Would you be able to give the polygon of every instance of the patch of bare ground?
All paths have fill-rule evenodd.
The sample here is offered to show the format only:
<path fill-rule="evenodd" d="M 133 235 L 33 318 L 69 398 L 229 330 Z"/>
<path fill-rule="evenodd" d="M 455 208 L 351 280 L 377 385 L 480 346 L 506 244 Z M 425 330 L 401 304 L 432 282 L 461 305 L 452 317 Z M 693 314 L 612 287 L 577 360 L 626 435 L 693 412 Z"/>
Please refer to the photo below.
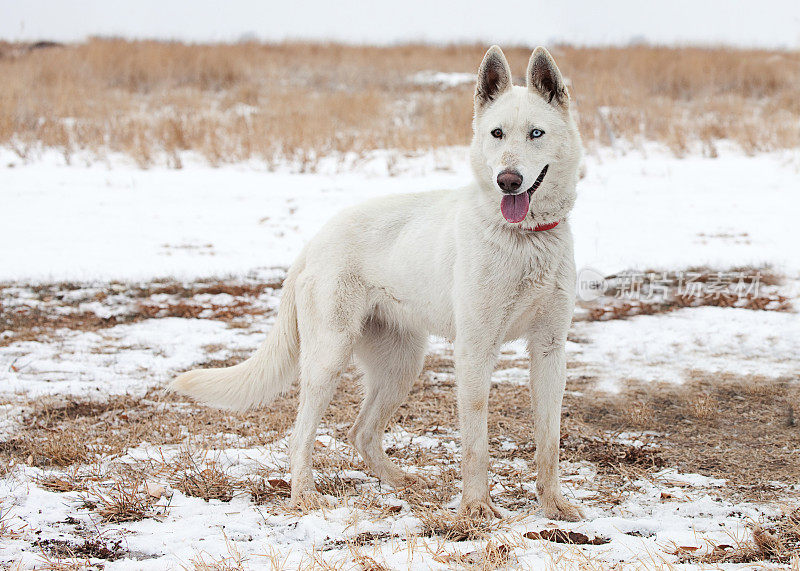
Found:
<path fill-rule="evenodd" d="M 171 317 L 211 319 L 220 320 L 235 324 L 239 320 L 268 316 L 272 311 L 261 302 L 262 296 L 281 288 L 281 280 L 244 282 L 240 280 L 211 280 L 186 283 L 169 280 L 140 283 L 112 283 L 92 284 L 67 282 L 28 286 L 6 283 L 0 285 L 0 330 L 11 334 L 0 337 L 0 348 L 16 341 L 41 340 L 50 338 L 60 330 L 96 331 L 122 324 L 136 323 L 146 319 Z M 213 297 L 221 294 L 231 296 L 232 300 L 226 303 L 215 302 Z M 86 307 L 91 304 L 98 304 L 109 311 L 105 314 Z"/>
<path fill-rule="evenodd" d="M 129 550 L 124 537 L 116 533 L 106 533 L 99 530 L 97 526 L 87 526 L 69 515 L 62 523 L 70 526 L 76 531 L 76 536 L 69 539 L 54 538 L 46 539 L 38 539 L 31 544 L 37 549 L 43 561 L 34 568 L 56 571 L 103 569 L 106 562 L 124 559 L 142 560 L 154 557 L 140 552 Z"/>
<path fill-rule="evenodd" d="M 605 277 L 606 290 L 598 299 L 591 301 L 579 301 L 578 305 L 586 311 L 577 320 L 600 321 L 626 318 L 638 315 L 648 315 L 668 313 L 679 309 L 708 306 L 766 311 L 793 311 L 792 301 L 777 287 L 785 282 L 784 277 L 768 267 L 760 268 L 739 267 L 723 271 L 697 266 L 683 271 L 646 270 L 638 272 L 629 272 Z"/>
<path fill-rule="evenodd" d="M 266 504 L 277 500 L 290 498 L 290 485 L 288 481 L 280 478 L 270 478 L 264 474 L 260 474 L 253 478 L 244 479 L 243 483 L 244 489 L 248 492 L 252 501 L 258 505 Z"/>
<path fill-rule="evenodd" d="M 33 307 L 13 308 L 0 305 L 0 329 L 11 331 L 12 335 L 0 338 L 0 348 L 16 341 L 26 341 L 46 339 L 52 332 L 62 329 L 92 331 L 141 320 L 132 315 L 101 317 L 93 312 L 78 312 L 61 315 L 55 315 L 48 311 Z"/>
<path fill-rule="evenodd" d="M 59 539 L 47 539 L 37 540 L 34 544 L 51 563 L 55 563 L 59 559 L 84 559 L 85 563 L 78 568 L 82 569 L 88 567 L 91 559 L 100 559 L 112 561 L 125 557 L 129 552 L 122 547 L 123 540 L 119 539 L 114 541 L 106 541 L 96 537 L 78 542 Z"/>

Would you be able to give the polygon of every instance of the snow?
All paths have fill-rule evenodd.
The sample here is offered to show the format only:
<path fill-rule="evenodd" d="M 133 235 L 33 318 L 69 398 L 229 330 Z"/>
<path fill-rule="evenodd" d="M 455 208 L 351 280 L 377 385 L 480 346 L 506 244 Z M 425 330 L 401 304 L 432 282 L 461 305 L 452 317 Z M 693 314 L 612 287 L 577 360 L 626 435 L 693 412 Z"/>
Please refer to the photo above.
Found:
<path fill-rule="evenodd" d="M 693 156 L 681 159 L 633 152 L 620 156 L 590 158 L 587 162 L 587 177 L 579 185 L 579 197 L 572 220 L 576 236 L 576 257 L 579 267 L 592 267 L 608 273 L 634 268 L 686 268 L 692 266 L 730 267 L 774 264 L 777 268 L 795 275 L 800 269 L 800 250 L 785 245 L 800 243 L 800 229 L 792 221 L 793 213 L 800 212 L 800 153 L 796 152 L 768 154 L 747 157 L 731 153 L 714 160 Z"/>
<path fill-rule="evenodd" d="M 32 398 L 48 394 L 68 394 L 76 396 L 95 397 L 119 394 L 142 395 L 151 387 L 165 384 L 177 371 L 188 369 L 206 355 L 203 346 L 222 343 L 228 351 L 243 348 L 253 350 L 263 337 L 263 332 L 246 332 L 241 329 L 232 329 L 220 321 L 176 318 L 149 319 L 136 324 L 120 325 L 97 332 L 64 330 L 58 343 L 45 343 L 37 341 L 22 341 L 3 348 L 0 363 L 6 365 L 0 373 L 0 393 L 25 394 Z M 19 372 L 12 372 L 7 365 L 13 362 Z"/>
<path fill-rule="evenodd" d="M 758 375 L 771 378 L 794 377 L 800 368 L 800 320 L 795 313 L 755 311 L 735 308 L 701 307 L 683 309 L 663 315 L 644 315 L 625 320 L 578 322 L 573 327 L 574 334 L 585 342 L 568 342 L 568 354 L 570 359 L 584 366 L 586 371 L 602 379 L 599 386 L 607 390 L 617 391 L 624 380 L 685 382 L 693 370 L 711 373 L 728 372 L 743 375 Z"/>
<path fill-rule="evenodd" d="M 446 168 L 449 157 L 426 156 L 408 166 L 408 176 L 388 176 L 385 166 L 379 175 L 371 163 L 360 163 L 358 171 L 329 174 L 294 174 L 238 165 L 219 168 L 199 165 L 181 170 L 154 168 L 146 171 L 123 164 L 66 167 L 54 155 L 46 154 L 41 161 L 3 169 L 0 202 L 3 206 L 0 239 L 3 243 L 3 262 L 0 268 L 0 280 L 147 279 L 157 276 L 171 276 L 186 279 L 204 275 L 243 274 L 257 266 L 289 266 L 307 240 L 337 211 L 374 196 L 439 188 L 463 183 L 464 175 L 432 169 L 431 162 Z M 0 158 L 0 166 L 9 164 L 8 153 Z"/>
<path fill-rule="evenodd" d="M 136 280 L 168 275 L 181 279 L 246 273 L 256 267 L 287 267 L 303 246 L 331 216 L 343 208 L 374 196 L 464 186 L 471 178 L 466 148 L 454 148 L 410 158 L 379 153 L 360 163 L 322 163 L 320 174 L 297 174 L 285 169 L 273 173 L 256 164 L 215 167 L 189 163 L 183 171 L 157 167 L 143 171 L 121 160 L 87 166 L 65 166 L 57 154 L 46 154 L 39 160 L 26 164 L 0 152 L 0 165 L 15 164 L 2 169 L 0 242 L 3 256 L 0 280 Z M 800 226 L 792 220 L 800 208 L 800 151 L 747 156 L 732 151 L 715 159 L 692 157 L 680 159 L 658 150 L 592 154 L 586 158 L 587 177 L 579 183 L 579 199 L 572 217 L 578 267 L 590 267 L 606 274 L 627 269 L 754 266 L 769 264 L 793 276 L 800 272 L 800 249 L 784 246 L 800 243 Z"/>

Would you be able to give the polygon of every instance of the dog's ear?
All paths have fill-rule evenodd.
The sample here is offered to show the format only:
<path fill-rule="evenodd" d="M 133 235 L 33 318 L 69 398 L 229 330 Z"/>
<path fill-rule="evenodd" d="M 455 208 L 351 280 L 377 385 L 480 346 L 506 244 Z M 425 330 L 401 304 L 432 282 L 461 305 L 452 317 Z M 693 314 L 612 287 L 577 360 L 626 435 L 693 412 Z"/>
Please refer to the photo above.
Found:
<path fill-rule="evenodd" d="M 569 95 L 561 73 L 549 52 L 544 47 L 538 47 L 532 52 L 527 71 L 527 85 L 529 90 L 540 94 L 549 103 L 555 106 L 562 106 L 566 108 L 569 104 Z"/>
<path fill-rule="evenodd" d="M 512 86 L 511 70 L 502 50 L 495 45 L 489 49 L 484 57 L 479 69 L 475 95 L 475 112 L 481 111 L 499 95 Z"/>

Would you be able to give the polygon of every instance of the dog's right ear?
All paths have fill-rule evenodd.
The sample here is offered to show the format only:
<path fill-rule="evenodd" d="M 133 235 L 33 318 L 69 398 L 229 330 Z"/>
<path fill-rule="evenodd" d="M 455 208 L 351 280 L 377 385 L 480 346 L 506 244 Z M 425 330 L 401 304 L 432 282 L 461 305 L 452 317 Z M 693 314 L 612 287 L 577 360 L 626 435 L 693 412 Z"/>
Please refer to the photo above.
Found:
<path fill-rule="evenodd" d="M 497 97 L 512 86 L 511 69 L 502 51 L 498 46 L 494 45 L 487 52 L 479 68 L 475 97 L 475 109 L 476 113 L 480 112 Z"/>

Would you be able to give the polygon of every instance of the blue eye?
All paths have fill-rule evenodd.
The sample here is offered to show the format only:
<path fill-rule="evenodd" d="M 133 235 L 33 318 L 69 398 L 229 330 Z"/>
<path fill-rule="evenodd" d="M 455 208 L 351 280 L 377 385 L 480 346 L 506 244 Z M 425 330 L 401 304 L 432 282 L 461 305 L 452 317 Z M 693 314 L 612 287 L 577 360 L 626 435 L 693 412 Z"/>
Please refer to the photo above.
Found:
<path fill-rule="evenodd" d="M 533 139 L 541 137 L 544 133 L 544 131 L 540 129 L 536 128 L 532 130 L 530 134 L 530 138 Z"/>

